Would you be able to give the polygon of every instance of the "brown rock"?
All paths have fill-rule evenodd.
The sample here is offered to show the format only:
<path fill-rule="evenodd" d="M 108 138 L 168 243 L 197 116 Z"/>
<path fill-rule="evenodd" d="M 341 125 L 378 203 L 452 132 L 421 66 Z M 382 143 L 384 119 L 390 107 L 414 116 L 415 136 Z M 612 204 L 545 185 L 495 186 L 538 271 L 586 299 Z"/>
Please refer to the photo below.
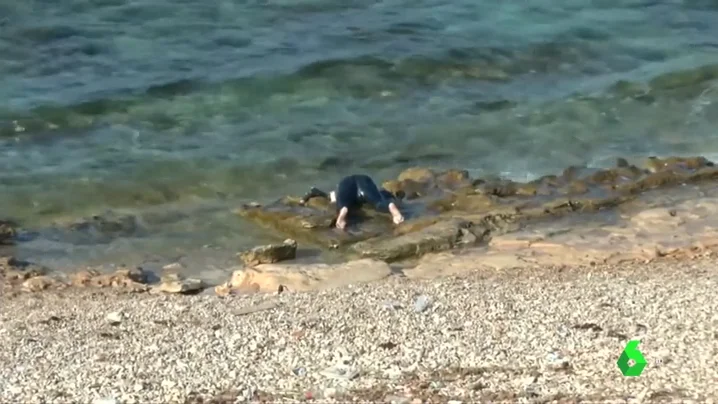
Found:
<path fill-rule="evenodd" d="M 344 286 L 350 284 L 365 283 L 385 278 L 391 274 L 391 269 L 385 262 L 369 259 L 363 259 L 334 265 L 324 264 L 266 264 L 251 268 L 244 268 L 235 270 L 229 282 L 215 288 L 216 293 L 223 296 L 232 293 L 253 293 L 278 292 L 286 290 L 293 291 L 303 291 L 323 289 Z"/>
<path fill-rule="evenodd" d="M 517 190 L 517 194 L 525 196 L 544 195 L 551 195 L 561 184 L 561 180 L 555 175 L 546 175 L 539 178 L 528 183 L 531 186 L 526 188 Z"/>
<path fill-rule="evenodd" d="M 23 281 L 35 277 L 46 275 L 50 272 L 49 269 L 33 263 L 26 261 L 19 260 L 11 256 L 6 257 L 0 257 L 0 272 L 4 273 L 4 278 L 13 283 L 17 281 Z"/>
<path fill-rule="evenodd" d="M 225 283 L 215 286 L 215 293 L 219 296 L 224 297 L 229 295 L 233 292 L 231 283 L 229 282 L 225 282 Z"/>
<path fill-rule="evenodd" d="M 563 170 L 563 171 L 561 176 L 564 181 L 571 181 L 576 179 L 580 177 L 581 172 L 585 169 L 583 167 L 575 166 L 570 166 Z"/>
<path fill-rule="evenodd" d="M 248 266 L 253 266 L 263 264 L 269 264 L 287 260 L 291 260 L 296 258 L 297 242 L 292 239 L 287 239 L 281 244 L 272 244 L 255 247 L 250 250 L 238 254 L 241 260 Z"/>
<path fill-rule="evenodd" d="M 471 179 L 469 174 L 467 170 L 450 169 L 436 175 L 436 182 L 440 187 L 450 189 L 455 189 L 461 187 L 465 187 L 471 185 Z"/>
<path fill-rule="evenodd" d="M 37 292 L 45 290 L 51 288 L 62 286 L 62 283 L 48 276 L 43 275 L 30 278 L 24 281 L 22 285 L 23 290 L 30 292 Z"/>
<path fill-rule="evenodd" d="M 397 236 L 416 232 L 422 230 L 436 223 L 443 218 L 437 217 L 425 217 L 423 218 L 419 218 L 409 221 L 404 222 L 394 230 L 393 235 Z"/>
<path fill-rule="evenodd" d="M 579 180 L 574 180 L 569 183 L 564 190 L 565 194 L 576 195 L 586 194 L 589 190 L 589 188 L 585 181 Z"/>
<path fill-rule="evenodd" d="M 620 175 L 617 169 L 608 169 L 604 170 L 599 170 L 587 178 L 590 182 L 603 184 L 608 183 L 615 183 L 617 179 Z"/>
<path fill-rule="evenodd" d="M 615 188 L 622 193 L 638 193 L 652 189 L 669 185 L 685 182 L 686 178 L 682 175 L 671 171 L 657 171 L 646 176 L 636 181 L 619 185 Z"/>
<path fill-rule="evenodd" d="M 494 197 L 488 195 L 479 194 L 475 195 L 458 195 L 453 202 L 452 207 L 453 209 L 468 212 L 484 212 L 497 205 Z"/>
<path fill-rule="evenodd" d="M 420 182 L 409 179 L 406 179 L 401 182 L 401 188 L 396 194 L 408 200 L 413 200 L 421 197 L 427 194 L 430 189 L 432 184 L 429 182 Z"/>
<path fill-rule="evenodd" d="M 539 192 L 539 186 L 541 185 L 533 182 L 526 184 L 521 184 L 517 186 L 515 191 L 515 195 L 522 196 L 536 196 Z"/>
<path fill-rule="evenodd" d="M 42 267 L 36 266 L 31 267 L 33 268 L 25 269 L 17 269 L 17 267 L 10 269 L 6 271 L 6 278 L 11 281 L 26 280 L 32 278 L 46 275 L 49 271 Z"/>
<path fill-rule="evenodd" d="M 70 275 L 70 281 L 73 286 L 82 287 L 93 285 L 93 280 L 97 277 L 101 275 L 98 271 L 94 270 L 84 270 Z"/>
<path fill-rule="evenodd" d="M 325 198 L 320 196 L 319 197 L 315 197 L 310 199 L 306 203 L 306 205 L 310 207 L 315 208 L 322 210 L 329 210 L 331 207 L 331 202 L 329 198 Z"/>
<path fill-rule="evenodd" d="M 433 183 L 429 182 L 420 182 L 409 179 L 405 179 L 401 181 L 393 180 L 385 181 L 382 185 L 383 188 L 395 195 L 399 199 L 404 199 L 411 200 L 416 199 L 426 194 L 432 187 Z"/>
<path fill-rule="evenodd" d="M 672 90 L 682 88 L 696 87 L 700 88 L 699 84 L 718 78 L 718 64 L 709 64 L 693 68 L 668 72 L 655 77 L 648 82 L 653 91 L 668 90 Z"/>
<path fill-rule="evenodd" d="M 337 232 L 333 225 L 337 213 L 333 209 L 328 210 L 299 204 L 298 199 L 286 197 L 264 206 L 254 206 L 244 205 L 235 212 L 242 217 L 259 225 L 287 235 L 299 241 L 317 245 L 327 248 L 336 248 L 351 244 L 356 241 L 370 238 L 380 234 L 387 234 L 394 226 L 386 216 L 369 210 L 360 212 L 363 217 L 359 226 L 352 226 L 352 232 Z"/>
<path fill-rule="evenodd" d="M 466 196 L 467 195 L 458 195 L 450 194 L 442 198 L 437 199 L 428 203 L 427 205 L 427 209 L 433 212 L 442 213 L 450 211 L 456 208 L 455 204 L 458 198 Z M 407 223 L 406 222 L 405 227 Z"/>
<path fill-rule="evenodd" d="M 14 239 L 16 236 L 16 232 L 17 224 L 11 221 L 5 220 L 0 220 L 0 245 L 12 244 Z"/>
<path fill-rule="evenodd" d="M 650 156 L 644 163 L 644 165 L 649 171 L 654 173 L 665 170 L 674 170 L 678 169 L 689 170 L 696 170 L 704 167 L 715 166 L 712 162 L 701 156 L 697 157 L 676 157 L 658 158 L 654 156 Z"/>
<path fill-rule="evenodd" d="M 492 239 L 489 244 L 490 247 L 497 250 L 515 250 L 525 248 L 529 248 L 530 244 L 530 240 L 518 239 L 513 237 L 505 236 L 500 236 Z"/>
<path fill-rule="evenodd" d="M 189 278 L 185 279 L 180 277 L 178 274 L 172 273 L 173 274 L 168 274 L 162 277 L 161 283 L 153 289 L 155 291 L 176 294 L 188 294 L 200 292 L 205 286 L 203 282 L 199 279 Z"/>
<path fill-rule="evenodd" d="M 634 180 L 643 174 L 641 170 L 634 166 L 627 166 L 629 167 L 611 168 L 612 169 L 598 170 L 586 179 L 589 183 L 602 184 L 616 184 L 630 180 Z"/>
<path fill-rule="evenodd" d="M 148 274 L 141 268 L 124 268 L 118 270 L 111 274 L 104 274 L 99 271 L 92 269 L 84 270 L 70 275 L 71 284 L 80 287 L 85 287 L 89 286 L 103 288 L 113 287 L 122 289 L 133 292 L 140 292 L 148 290 L 147 281 L 148 283 Z"/>
<path fill-rule="evenodd" d="M 387 180 L 382 183 L 382 188 L 390 192 L 396 196 L 398 192 L 403 190 L 401 181 L 395 180 Z"/>
<path fill-rule="evenodd" d="M 427 252 L 444 251 L 461 244 L 463 234 L 461 229 L 470 227 L 471 223 L 460 219 L 448 219 L 433 224 L 411 233 L 403 234 L 397 237 L 389 236 L 378 237 L 370 240 L 359 242 L 351 246 L 351 250 L 363 258 L 373 258 L 391 262 L 422 255 Z"/>
<path fill-rule="evenodd" d="M 487 195 L 494 195 L 500 197 L 507 197 L 514 196 L 518 193 L 519 184 L 509 180 L 500 180 L 496 181 L 488 181 L 484 183 L 479 185 L 477 188 L 482 194 Z"/>
<path fill-rule="evenodd" d="M 115 282 L 119 282 L 130 281 L 140 283 L 147 283 L 148 279 L 148 273 L 141 268 L 138 267 L 134 268 L 124 268 L 114 271 L 113 278 Z"/>
<path fill-rule="evenodd" d="M 400 173 L 397 179 L 400 181 L 409 180 L 421 183 L 424 182 L 424 183 L 428 182 L 433 181 L 435 177 L 435 173 L 431 169 L 420 167 L 413 167 L 405 170 Z"/>

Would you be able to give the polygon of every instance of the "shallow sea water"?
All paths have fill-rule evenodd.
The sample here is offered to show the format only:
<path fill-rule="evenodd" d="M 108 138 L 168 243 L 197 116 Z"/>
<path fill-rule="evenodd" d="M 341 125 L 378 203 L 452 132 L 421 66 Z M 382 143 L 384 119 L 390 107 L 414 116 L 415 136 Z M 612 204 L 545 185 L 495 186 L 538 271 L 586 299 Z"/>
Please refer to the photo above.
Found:
<path fill-rule="evenodd" d="M 199 270 L 225 267 L 238 249 L 279 238 L 235 217 L 230 210 L 244 201 L 268 201 L 289 193 L 302 193 L 311 185 L 328 188 L 344 174 L 362 171 L 382 181 L 413 165 L 466 168 L 475 176 L 497 175 L 523 180 L 558 171 L 571 164 L 608 165 L 618 156 L 693 155 L 718 156 L 718 82 L 713 72 L 718 72 L 718 2 L 706 0 L 664 1 L 589 0 L 508 2 L 424 0 L 350 1 L 325 0 L 261 1 L 38 0 L 0 3 L 0 191 L 0 214 L 36 229 L 111 210 L 148 216 L 160 212 L 169 218 L 152 222 L 146 233 L 94 244 L 46 234 L 20 246 L 18 254 L 61 268 L 88 262 L 168 262 L 183 260 Z M 667 74 L 694 69 L 680 80 L 669 80 Z"/>

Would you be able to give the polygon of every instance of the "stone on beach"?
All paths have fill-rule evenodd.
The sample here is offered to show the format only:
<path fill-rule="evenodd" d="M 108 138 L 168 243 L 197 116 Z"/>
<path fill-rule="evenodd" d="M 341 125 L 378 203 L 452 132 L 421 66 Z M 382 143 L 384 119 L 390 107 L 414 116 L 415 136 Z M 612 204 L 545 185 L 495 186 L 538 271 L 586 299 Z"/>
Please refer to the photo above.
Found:
<path fill-rule="evenodd" d="M 141 268 L 121 268 L 112 273 L 103 273 L 97 270 L 91 269 L 78 272 L 71 275 L 70 280 L 73 286 L 106 288 L 110 287 L 135 292 L 143 292 L 149 290 L 148 282 L 149 274 Z"/>
<path fill-rule="evenodd" d="M 175 294 L 186 294 L 199 292 L 205 288 L 205 284 L 201 279 L 191 278 L 184 278 L 175 273 L 170 273 L 163 276 L 159 285 L 155 286 L 153 290 L 160 292 Z"/>
<path fill-rule="evenodd" d="M 0 272 L 2 272 L 7 279 L 11 281 L 26 280 L 30 278 L 46 275 L 50 272 L 48 268 L 26 261 L 17 259 L 17 258 L 11 256 L 7 257 L 0 257 Z"/>
<path fill-rule="evenodd" d="M 255 247 L 249 250 L 238 254 L 240 259 L 248 266 L 254 266 L 262 264 L 270 264 L 283 261 L 296 259 L 297 242 L 292 239 L 287 239 L 281 244 L 272 244 Z"/>
<path fill-rule="evenodd" d="M 386 262 L 370 259 L 362 259 L 339 264 L 280 264 L 265 264 L 250 268 L 235 269 L 229 281 L 215 288 L 216 293 L 222 296 L 235 293 L 241 294 L 263 292 L 303 291 L 332 288 L 352 284 L 356 284 L 375 281 L 388 277 L 391 273 L 391 269 Z"/>
<path fill-rule="evenodd" d="M 48 276 L 42 275 L 29 278 L 23 282 L 22 286 L 23 290 L 30 292 L 38 292 L 62 285 L 59 281 Z"/>
<path fill-rule="evenodd" d="M 125 316 L 124 312 L 116 311 L 115 312 L 111 312 L 107 314 L 106 319 L 110 325 L 119 325 L 123 320 Z"/>

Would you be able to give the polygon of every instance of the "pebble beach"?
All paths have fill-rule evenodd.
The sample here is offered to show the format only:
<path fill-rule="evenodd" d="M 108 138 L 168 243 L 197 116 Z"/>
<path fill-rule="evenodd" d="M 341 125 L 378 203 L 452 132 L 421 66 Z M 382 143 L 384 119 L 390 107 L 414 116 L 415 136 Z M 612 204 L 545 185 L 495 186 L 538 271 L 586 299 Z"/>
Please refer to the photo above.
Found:
<path fill-rule="evenodd" d="M 334 402 L 362 401 L 403 403 L 440 402 L 709 402 L 717 398 L 718 303 L 714 297 L 718 272 L 713 254 L 692 260 L 664 259 L 642 264 L 608 265 L 481 271 L 429 280 L 414 280 L 401 277 L 321 291 L 220 297 L 204 294 L 194 296 L 123 293 L 117 290 L 68 289 L 6 295 L 0 310 L 0 402 L 17 403 L 171 403 L 294 402 L 301 401 Z M 627 342 L 636 338 L 648 363 L 640 377 L 623 377 L 616 363 Z"/>
<path fill-rule="evenodd" d="M 712 402 L 718 398 L 718 302 L 715 297 L 718 268 L 718 3 L 714 1 L 535 1 L 530 4 L 466 0 L 274 1 L 69 0 L 61 2 L 0 2 L 0 248 L 0 403 L 97 404 L 291 402 L 383 402 L 400 404 L 494 402 Z M 336 205 L 321 192 L 309 201 L 301 197 L 312 187 L 330 192 L 349 174 L 365 174 L 396 198 L 406 219 L 398 225 L 371 209 L 357 210 L 344 232 L 335 227 Z M 622 351 L 637 344 L 646 362 L 640 374 L 626 375 Z M 634 354 L 630 373 L 643 366 Z"/>

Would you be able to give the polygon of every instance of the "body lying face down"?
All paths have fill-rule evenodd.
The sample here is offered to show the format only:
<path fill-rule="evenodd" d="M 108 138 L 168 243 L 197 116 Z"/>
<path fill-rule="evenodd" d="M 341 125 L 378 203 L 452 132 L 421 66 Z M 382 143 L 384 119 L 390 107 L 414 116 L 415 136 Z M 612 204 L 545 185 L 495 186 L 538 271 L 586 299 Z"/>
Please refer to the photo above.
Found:
<path fill-rule="evenodd" d="M 336 223 L 337 228 L 344 229 L 347 224 L 347 217 L 349 213 L 359 209 L 365 204 L 367 204 L 380 212 L 390 213 L 392 217 L 392 221 L 396 224 L 402 223 L 404 218 L 397 205 L 395 197 L 389 192 L 383 189 L 380 190 L 371 178 L 366 175 L 356 174 L 345 177 L 339 182 L 335 191 L 331 191 L 329 195 L 313 187 L 310 190 L 301 200 L 302 204 L 306 203 L 310 198 L 318 196 L 329 197 L 332 203 L 336 203 L 337 214 Z"/>

